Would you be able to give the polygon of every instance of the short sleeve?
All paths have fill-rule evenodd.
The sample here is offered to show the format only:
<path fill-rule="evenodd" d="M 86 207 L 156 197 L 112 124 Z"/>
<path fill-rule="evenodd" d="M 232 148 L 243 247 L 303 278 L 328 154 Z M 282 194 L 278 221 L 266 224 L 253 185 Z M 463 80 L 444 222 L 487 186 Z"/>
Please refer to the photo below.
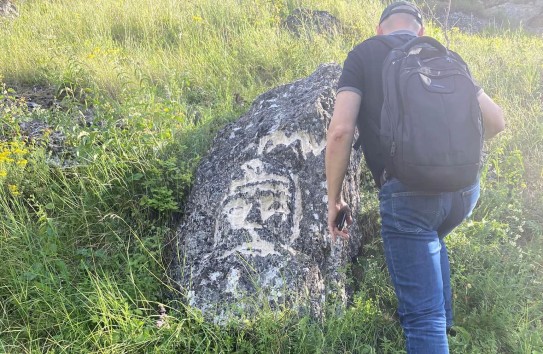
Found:
<path fill-rule="evenodd" d="M 350 91 L 358 93 L 361 97 L 363 94 L 363 64 L 361 59 L 359 55 L 353 50 L 348 55 L 344 63 L 342 73 L 339 80 L 338 84 L 338 88 L 337 92 L 346 91 Z"/>

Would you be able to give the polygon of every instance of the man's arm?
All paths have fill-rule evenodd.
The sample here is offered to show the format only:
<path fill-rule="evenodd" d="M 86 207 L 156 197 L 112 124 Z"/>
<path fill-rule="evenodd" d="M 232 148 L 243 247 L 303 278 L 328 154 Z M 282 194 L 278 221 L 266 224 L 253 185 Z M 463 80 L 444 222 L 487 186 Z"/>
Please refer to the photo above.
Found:
<path fill-rule="evenodd" d="M 505 129 L 505 124 L 504 115 L 501 107 L 496 104 L 486 93 L 482 92 L 482 93 L 478 95 L 478 100 L 480 107 L 482 115 L 485 132 L 484 139 L 489 139 L 493 137 Z"/>
<path fill-rule="evenodd" d="M 336 217 L 340 208 L 346 205 L 341 196 L 341 189 L 348 165 L 361 101 L 360 94 L 350 91 L 341 91 L 337 96 L 333 116 L 327 134 L 327 143 L 325 159 L 326 173 L 328 193 L 328 228 L 334 243 L 337 234 L 344 238 L 348 238 L 348 233 L 345 231 L 339 231 L 335 224 Z M 352 219 L 350 218 L 346 221 L 351 225 Z"/>

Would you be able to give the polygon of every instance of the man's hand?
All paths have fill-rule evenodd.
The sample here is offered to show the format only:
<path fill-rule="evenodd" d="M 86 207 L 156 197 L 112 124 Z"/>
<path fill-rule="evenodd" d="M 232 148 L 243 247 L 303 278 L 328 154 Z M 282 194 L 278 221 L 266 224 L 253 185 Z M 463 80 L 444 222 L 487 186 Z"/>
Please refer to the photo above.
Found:
<path fill-rule="evenodd" d="M 348 208 L 346 220 L 347 225 L 351 225 L 353 221 L 350 210 L 348 206 L 343 200 L 338 203 L 333 204 L 329 203 L 328 208 L 328 228 L 330 235 L 332 239 L 332 244 L 334 244 L 338 235 L 340 237 L 346 241 L 349 237 L 348 229 L 344 228 L 341 230 L 338 229 L 336 222 L 337 217 L 341 208 Z"/>
<path fill-rule="evenodd" d="M 341 91 L 337 96 L 333 116 L 328 130 L 325 160 L 328 196 L 328 229 L 334 243 L 337 235 L 346 240 L 349 236 L 346 230 L 340 231 L 334 223 L 340 209 L 347 205 L 341 198 L 341 191 L 348 164 L 355 132 L 357 119 L 361 100 L 360 94 L 349 91 Z M 347 216 L 347 224 L 351 225 L 352 221 L 351 215 Z"/>

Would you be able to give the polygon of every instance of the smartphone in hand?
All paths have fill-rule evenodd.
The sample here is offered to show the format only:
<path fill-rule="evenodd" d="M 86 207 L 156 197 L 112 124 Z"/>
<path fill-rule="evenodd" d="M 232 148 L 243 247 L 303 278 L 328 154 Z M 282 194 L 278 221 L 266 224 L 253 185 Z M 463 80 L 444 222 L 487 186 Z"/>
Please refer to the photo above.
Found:
<path fill-rule="evenodd" d="M 350 214 L 350 210 L 348 206 L 343 206 L 339 211 L 335 221 L 338 230 L 342 231 L 346 225 L 347 218 Z"/>

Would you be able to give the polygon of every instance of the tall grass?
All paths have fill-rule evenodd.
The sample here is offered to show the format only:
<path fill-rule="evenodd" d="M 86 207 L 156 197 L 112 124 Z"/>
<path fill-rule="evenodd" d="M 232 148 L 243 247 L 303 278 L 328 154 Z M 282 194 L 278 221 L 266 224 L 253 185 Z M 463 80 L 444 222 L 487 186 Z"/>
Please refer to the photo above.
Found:
<path fill-rule="evenodd" d="M 374 236 L 351 271 L 356 289 L 352 305 L 339 316 L 331 307 L 322 321 L 315 321 L 287 310 L 275 312 L 265 309 L 256 317 L 222 327 L 205 322 L 199 312 L 173 299 L 163 253 L 180 217 L 195 167 L 219 128 L 244 112 L 255 96 L 274 86 L 308 75 L 322 62 L 341 62 L 353 45 L 370 36 L 382 8 L 380 1 L 238 0 L 211 1 L 143 0 L 49 1 L 31 0 L 19 2 L 20 18 L 0 20 L 0 76 L 6 84 L 0 96 L 1 127 L 0 182 L 0 351 L 8 353 L 33 352 L 125 352 L 352 353 L 394 353 L 403 351 L 402 332 L 394 316 L 395 297 L 389 283 L 378 234 L 375 190 L 366 184 L 362 214 L 368 219 L 364 229 Z M 451 47 L 465 58 L 478 82 L 506 111 L 508 130 L 489 144 L 481 201 L 473 217 L 448 237 L 452 266 L 458 336 L 449 340 L 454 353 L 543 353 L 543 301 L 541 293 L 543 216 L 537 206 L 543 202 L 543 174 L 542 72 L 543 40 L 520 32 L 490 33 L 469 36 L 454 30 L 450 33 Z M 282 20 L 296 7 L 328 10 L 345 24 L 336 36 L 305 34 L 296 38 L 283 27 Z M 66 136 L 65 151 L 58 157 L 41 141 L 25 142 L 18 126 L 18 121 L 43 120 Z M 61 101 L 58 109 L 29 111 L 25 103 L 16 99 L 9 87 L 21 88 L 36 85 L 52 85 Z M 443 40 L 441 29 L 429 25 L 428 33 Z M 87 110 L 92 111 L 93 119 L 83 124 Z"/>

